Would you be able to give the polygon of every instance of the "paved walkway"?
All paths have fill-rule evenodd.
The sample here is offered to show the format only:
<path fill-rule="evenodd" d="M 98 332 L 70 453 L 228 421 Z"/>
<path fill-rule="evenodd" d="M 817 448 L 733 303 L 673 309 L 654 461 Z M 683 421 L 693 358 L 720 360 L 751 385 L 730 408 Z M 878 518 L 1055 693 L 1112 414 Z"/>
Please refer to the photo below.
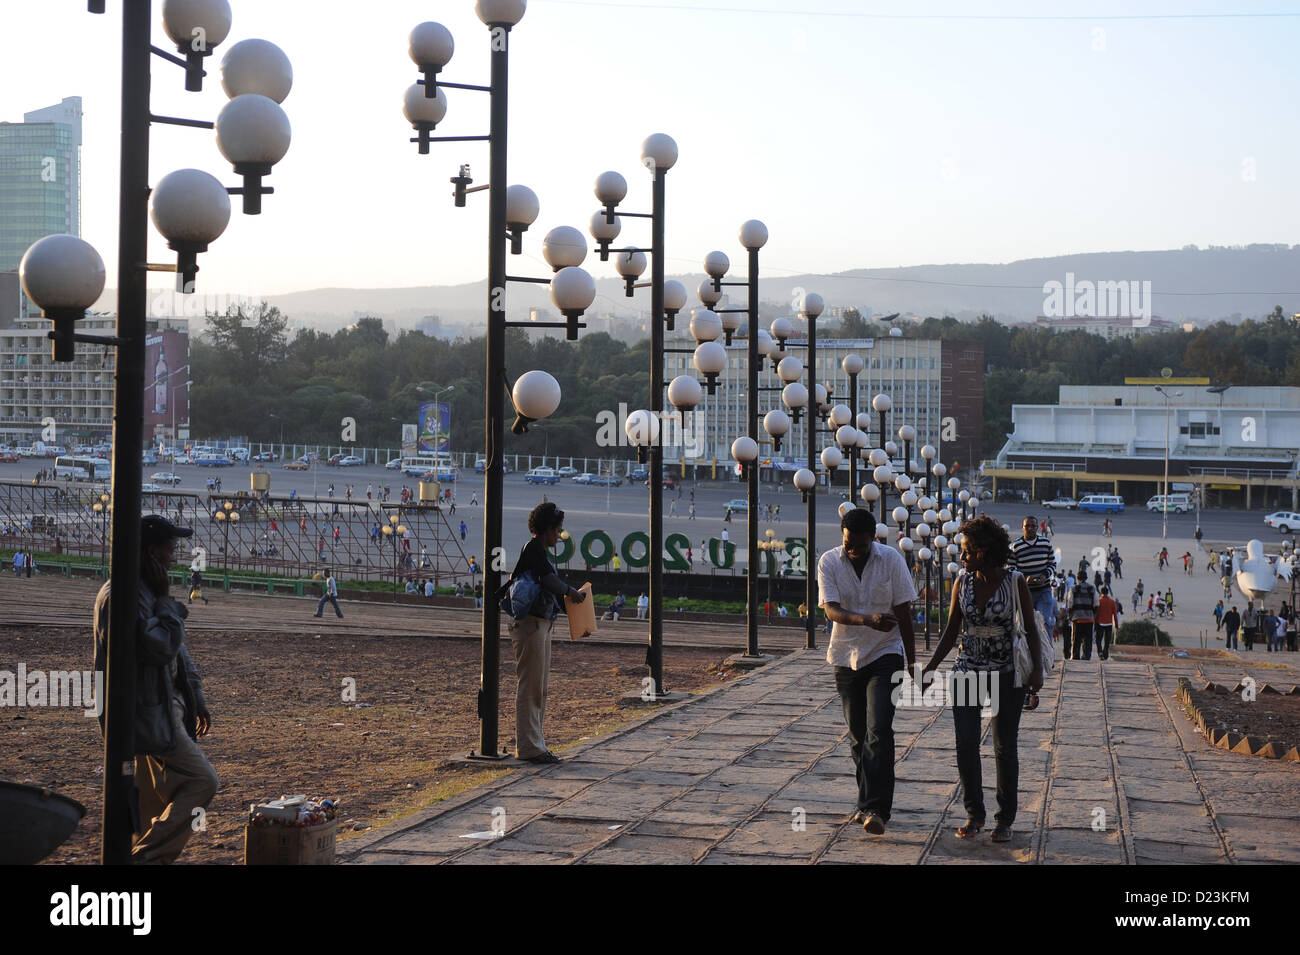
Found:
<path fill-rule="evenodd" d="M 1300 862 L 1300 766 L 1216 750 L 1202 740 L 1172 697 L 1179 675 L 1233 684 L 1247 672 L 1284 690 L 1297 682 L 1293 669 L 1259 669 L 1227 660 L 1210 664 L 1076 661 L 1059 664 L 1043 690 L 1041 706 L 1021 720 L 1020 814 L 1012 843 L 994 846 L 985 835 L 968 842 L 951 834 L 965 819 L 955 765 L 952 719 L 946 708 L 900 708 L 896 720 L 897 782 L 894 813 L 885 837 L 876 837 L 845 821 L 856 794 L 841 712 L 824 651 L 801 651 L 713 692 L 653 713 L 613 733 L 570 749 L 563 764 L 517 771 L 437 806 L 339 845 L 340 861 L 366 864 L 671 863 L 1111 863 Z M 986 798 L 992 815 L 993 759 L 987 721 L 982 749 Z"/>

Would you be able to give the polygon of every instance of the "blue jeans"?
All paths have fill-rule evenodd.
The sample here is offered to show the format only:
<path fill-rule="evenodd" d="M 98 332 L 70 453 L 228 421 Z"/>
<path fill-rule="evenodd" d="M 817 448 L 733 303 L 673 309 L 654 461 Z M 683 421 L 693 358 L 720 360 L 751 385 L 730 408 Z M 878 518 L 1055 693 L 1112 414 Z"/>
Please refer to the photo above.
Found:
<path fill-rule="evenodd" d="M 892 724 L 895 710 L 891 697 L 894 686 L 892 676 L 904 668 L 903 656 L 890 653 L 857 670 L 847 667 L 835 667 L 836 686 L 842 702 L 858 787 L 857 810 L 877 815 L 886 822 L 890 818 L 894 787 L 895 742 Z"/>
<path fill-rule="evenodd" d="M 327 601 L 331 603 L 336 612 L 338 618 L 342 619 L 342 614 L 335 596 L 327 594 L 321 597 L 319 602 L 317 610 L 314 616 L 320 617 Z"/>
<path fill-rule="evenodd" d="M 1014 686 L 1014 672 L 999 674 L 998 701 L 997 712 L 992 717 L 992 731 L 996 769 L 997 823 L 1010 826 L 1015 821 L 1018 798 L 1018 731 L 1026 690 Z M 986 818 L 982 781 L 982 771 L 979 751 L 981 732 L 981 707 L 977 704 L 953 706 L 957 762 L 963 790 L 965 810 L 969 819 L 982 823 Z"/>
<path fill-rule="evenodd" d="M 1040 612 L 1043 616 L 1049 640 L 1054 630 L 1057 604 L 1050 587 L 1045 587 L 1035 591 L 1031 589 L 1030 594 L 1034 604 L 1034 609 Z"/>

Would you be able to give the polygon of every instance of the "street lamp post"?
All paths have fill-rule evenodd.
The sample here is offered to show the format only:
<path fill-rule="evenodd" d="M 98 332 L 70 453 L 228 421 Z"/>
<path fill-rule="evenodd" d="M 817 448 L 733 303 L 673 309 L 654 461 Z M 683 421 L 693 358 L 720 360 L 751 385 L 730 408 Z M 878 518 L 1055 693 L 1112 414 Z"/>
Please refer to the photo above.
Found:
<path fill-rule="evenodd" d="M 93 504 L 93 509 L 101 518 L 101 550 L 100 575 L 103 576 L 107 554 L 107 519 L 111 510 L 110 496 L 106 493 L 100 495 L 98 500 Z"/>
<path fill-rule="evenodd" d="M 406 527 L 399 523 L 399 518 L 395 513 L 388 516 L 388 523 L 382 527 L 383 535 L 391 541 L 393 556 L 393 584 L 394 588 L 393 595 L 394 604 L 397 602 L 399 588 L 398 551 L 398 540 L 404 538 L 407 531 Z"/>
<path fill-rule="evenodd" d="M 500 613 L 497 598 L 506 564 L 502 544 L 503 535 L 506 356 L 506 330 L 511 324 L 532 327 L 565 327 L 568 340 L 577 340 L 580 317 L 595 299 L 595 280 L 576 264 L 559 268 L 552 279 L 509 276 L 506 271 L 507 239 L 511 254 L 521 254 L 523 234 L 538 216 L 538 198 L 527 187 L 507 184 L 509 36 L 526 11 L 526 0 L 477 0 L 476 12 L 491 36 L 490 81 L 488 86 L 448 83 L 438 77 L 453 55 L 454 43 L 449 30 L 434 21 L 420 24 L 411 32 L 409 53 L 424 77 L 406 91 L 404 113 L 418 134 L 410 140 L 426 155 L 431 141 L 487 141 L 489 145 L 489 184 L 472 188 L 468 164 L 452 180 L 456 207 L 463 207 L 470 192 L 489 191 L 485 425 L 484 534 L 481 677 L 477 703 L 480 748 L 469 755 L 475 759 L 497 760 L 505 755 L 499 752 L 499 699 Z M 447 102 L 442 87 L 489 93 L 489 133 L 485 135 L 438 137 L 429 135 L 446 114 Z M 547 373 L 534 370 L 517 379 L 511 393 L 517 416 L 511 432 L 522 435 L 531 423 L 553 414 L 561 398 L 558 383 Z M 549 284 L 552 300 L 566 320 L 559 323 L 509 323 L 505 315 L 505 290 L 510 281 Z"/>
<path fill-rule="evenodd" d="M 808 375 L 806 400 L 808 404 L 807 468 L 795 474 L 795 484 L 807 498 L 806 531 L 806 566 L 805 605 L 806 649 L 816 648 L 816 611 L 818 603 L 816 532 L 816 521 L 817 415 L 816 398 L 819 390 L 816 379 L 817 320 L 824 310 L 824 299 L 817 293 L 806 293 L 800 310 L 807 323 L 807 363 Z"/>

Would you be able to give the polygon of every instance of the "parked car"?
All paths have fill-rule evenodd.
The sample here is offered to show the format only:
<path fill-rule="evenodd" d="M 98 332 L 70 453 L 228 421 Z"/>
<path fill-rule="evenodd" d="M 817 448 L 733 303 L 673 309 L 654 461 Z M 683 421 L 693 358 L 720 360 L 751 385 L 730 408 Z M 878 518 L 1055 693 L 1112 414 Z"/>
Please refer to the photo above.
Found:
<path fill-rule="evenodd" d="M 534 484 L 546 484 L 551 485 L 559 483 L 560 477 L 554 469 L 547 467 L 536 467 L 527 472 L 524 479 L 527 483 Z"/>
<path fill-rule="evenodd" d="M 19 462 L 21 459 L 19 455 L 12 451 L 0 451 L 0 462 L 9 463 Z"/>
<path fill-rule="evenodd" d="M 151 475 L 151 481 L 157 484 L 163 485 L 178 486 L 181 482 L 181 477 L 172 472 L 157 472 Z"/>
<path fill-rule="evenodd" d="M 474 469 L 476 473 L 482 473 L 486 471 L 487 467 L 487 460 L 484 458 L 479 458 L 475 460 Z"/>
<path fill-rule="evenodd" d="M 347 455 L 341 453 L 337 453 L 330 456 L 325 463 L 329 466 L 338 466 L 340 463 Z"/>
<path fill-rule="evenodd" d="M 156 483 L 144 483 L 141 487 L 142 493 L 158 493 L 164 490 L 162 486 Z"/>
<path fill-rule="evenodd" d="M 592 485 L 621 487 L 622 479 L 615 475 L 607 475 L 601 474 L 599 475 L 590 475 L 591 479 L 587 483 Z"/>
<path fill-rule="evenodd" d="M 287 461 L 282 465 L 283 469 L 304 471 L 309 469 L 309 465 L 307 461 L 300 458 L 295 460 Z"/>
<path fill-rule="evenodd" d="M 389 460 L 385 465 L 385 469 L 395 470 L 400 469 L 402 459 L 400 457 Z"/>
<path fill-rule="evenodd" d="M 589 472 L 585 472 L 572 477 L 572 483 L 577 484 L 590 484 L 595 476 Z"/>
<path fill-rule="evenodd" d="M 336 464 L 340 467 L 352 467 L 364 465 L 364 459 L 355 455 L 348 455 L 341 458 Z"/>
<path fill-rule="evenodd" d="M 1194 505 L 1190 494 L 1171 494 L 1167 496 L 1158 494 L 1151 497 L 1146 503 L 1146 509 L 1151 512 L 1159 513 L 1163 510 L 1177 514 L 1185 513 L 1192 510 Z"/>
<path fill-rule="evenodd" d="M 644 482 L 649 480 L 650 473 L 648 468 L 639 466 L 630 473 L 629 480 L 632 481 L 637 481 Z"/>
<path fill-rule="evenodd" d="M 194 462 L 197 466 L 204 467 L 230 467 L 234 465 L 234 461 L 230 458 L 221 454 L 207 454 L 197 458 Z"/>
<path fill-rule="evenodd" d="M 1125 508 L 1123 499 L 1117 495 L 1091 494 L 1080 498 L 1077 509 L 1082 512 L 1107 513 L 1122 513 Z"/>
<path fill-rule="evenodd" d="M 745 499 L 733 499 L 726 502 L 723 508 L 725 510 L 729 509 L 735 512 L 747 511 L 748 501 Z"/>
<path fill-rule="evenodd" d="M 556 473 L 562 477 L 572 477 L 580 473 L 577 469 L 571 466 L 567 466 L 556 469 Z"/>
<path fill-rule="evenodd" d="M 278 459 L 276 453 L 271 451 L 265 451 L 253 456 L 253 461 L 264 462 L 273 462 Z"/>
<path fill-rule="evenodd" d="M 157 465 L 158 459 L 156 452 L 149 450 L 142 451 L 142 465 L 146 466 Z"/>
<path fill-rule="evenodd" d="M 1290 511 L 1279 511 L 1268 515 L 1264 519 L 1265 525 L 1276 528 L 1281 533 L 1285 534 L 1300 528 L 1300 512 Z"/>
<path fill-rule="evenodd" d="M 1059 496 L 1051 500 L 1046 500 L 1041 503 L 1043 507 L 1049 509 L 1067 509 L 1074 510 L 1077 506 L 1077 502 L 1072 498 L 1063 496 Z"/>

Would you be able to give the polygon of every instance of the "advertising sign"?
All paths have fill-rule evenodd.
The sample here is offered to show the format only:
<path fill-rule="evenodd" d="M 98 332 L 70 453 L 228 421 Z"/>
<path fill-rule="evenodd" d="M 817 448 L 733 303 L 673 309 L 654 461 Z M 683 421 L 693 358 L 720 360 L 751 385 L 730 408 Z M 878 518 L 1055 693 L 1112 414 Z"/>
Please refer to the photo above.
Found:
<path fill-rule="evenodd" d="M 450 404 L 443 402 L 425 402 L 420 404 L 417 454 L 430 454 L 450 451 Z"/>
<path fill-rule="evenodd" d="M 403 456 L 413 456 L 416 452 L 418 429 L 418 424 L 402 424 L 401 443 Z"/>
<path fill-rule="evenodd" d="M 188 427 L 189 371 L 188 335 L 174 329 L 167 329 L 161 332 L 148 335 L 146 341 L 144 412 L 144 428 L 146 436 L 151 438 L 165 434 L 175 437 L 175 428 Z"/>

